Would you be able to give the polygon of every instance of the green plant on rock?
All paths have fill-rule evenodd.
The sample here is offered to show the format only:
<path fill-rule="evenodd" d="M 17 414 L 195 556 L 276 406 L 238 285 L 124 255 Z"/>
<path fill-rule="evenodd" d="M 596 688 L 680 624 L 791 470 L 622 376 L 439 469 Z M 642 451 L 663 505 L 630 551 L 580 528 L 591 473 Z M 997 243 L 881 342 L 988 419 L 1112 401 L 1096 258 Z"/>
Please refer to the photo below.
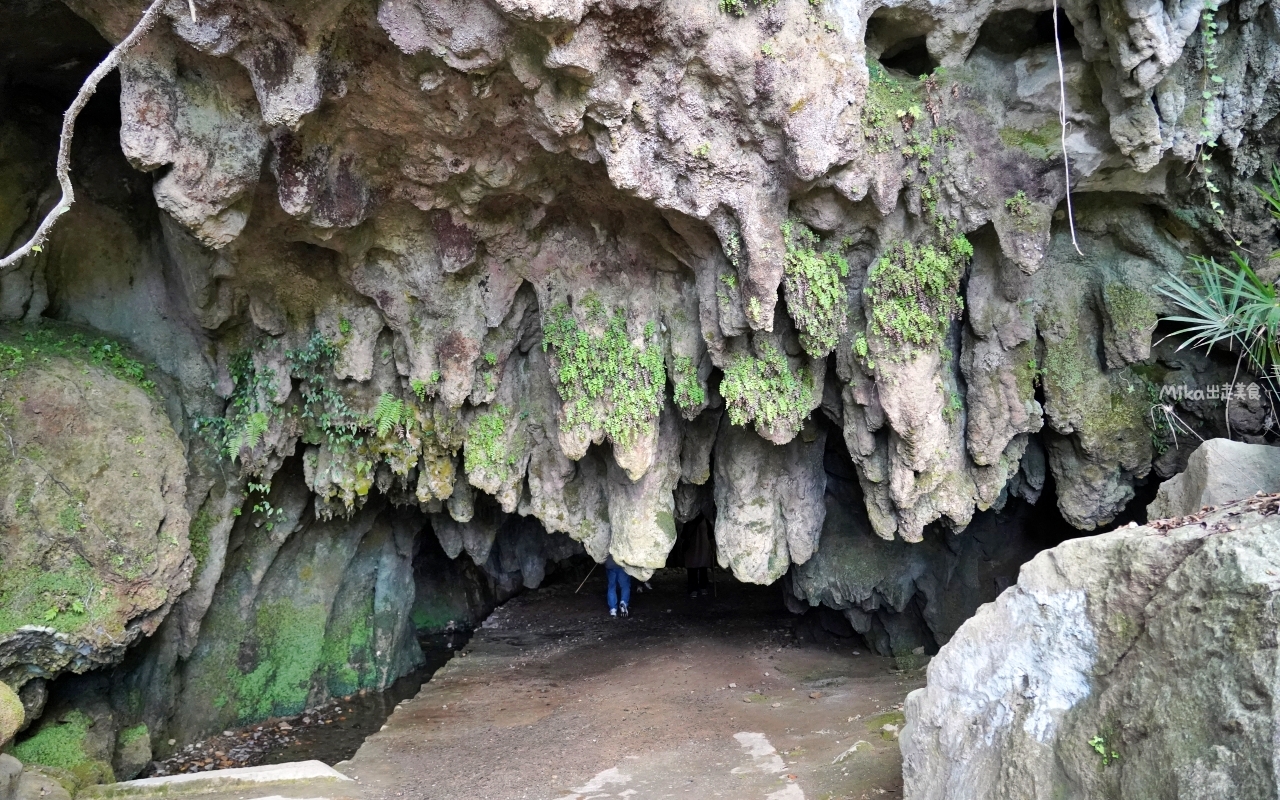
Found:
<path fill-rule="evenodd" d="M 603 335 L 596 335 L 578 324 L 566 303 L 551 308 L 544 322 L 544 349 L 549 349 L 555 358 L 554 373 L 557 389 L 564 403 L 565 425 L 570 428 L 584 425 L 596 429 L 603 429 L 614 442 L 624 447 L 631 445 L 639 436 L 650 434 L 661 410 L 666 380 L 665 366 L 661 348 L 656 341 L 656 326 L 651 322 L 646 325 L 641 346 L 633 344 L 627 332 L 626 317 L 621 308 L 608 317 Z"/>
<path fill-rule="evenodd" d="M 101 337 L 91 339 L 81 332 L 68 333 L 62 327 L 52 323 L 45 323 L 39 329 L 27 330 L 7 343 L 0 343 L 0 377 L 15 377 L 26 364 L 41 362 L 52 356 L 59 356 L 99 366 L 116 377 L 140 388 L 154 397 L 156 393 L 156 384 L 145 376 L 150 366 L 129 357 L 120 343 Z"/>
<path fill-rule="evenodd" d="M 1028 217 L 1031 213 L 1032 208 L 1031 203 L 1024 190 L 1019 189 L 1013 196 L 1005 200 L 1005 209 L 1013 216 L 1024 219 Z"/>
<path fill-rule="evenodd" d="M 76 783 L 82 786 L 114 782 L 114 777 L 110 765 L 89 757 L 85 750 L 85 742 L 93 722 L 85 713 L 77 710 L 68 713 L 58 722 L 49 721 L 42 724 L 36 733 L 13 747 L 12 754 L 23 763 L 65 770 L 71 773 Z"/>
<path fill-rule="evenodd" d="M 357 446 L 361 439 L 362 417 L 350 407 L 345 398 L 336 388 L 333 365 L 339 353 L 337 347 L 316 330 L 303 348 L 289 351 L 287 355 L 293 377 L 300 379 L 299 393 L 303 399 L 298 413 L 310 429 L 303 437 L 312 443 L 325 443 L 338 452 Z"/>
<path fill-rule="evenodd" d="M 685 411 L 700 408 L 706 403 L 706 393 L 698 379 L 697 370 L 692 358 L 684 356 L 675 356 L 673 360 L 674 400 L 679 407 Z"/>
<path fill-rule="evenodd" d="M 780 423 L 797 427 L 808 412 L 808 402 L 812 381 L 806 370 L 801 369 L 798 374 L 792 371 L 785 355 L 768 342 L 758 346 L 759 356 L 741 354 L 734 356 L 725 369 L 720 391 L 725 399 L 730 422 L 736 425 L 756 424 L 765 427 Z"/>
<path fill-rule="evenodd" d="M 1105 737 L 1098 733 L 1087 741 L 1089 745 L 1101 758 L 1102 766 L 1106 767 L 1119 760 L 1120 756 L 1116 750 L 1109 746 Z"/>
<path fill-rule="evenodd" d="M 873 153 L 886 153 L 897 145 L 897 135 L 895 129 L 895 119 L 900 121 L 906 117 L 906 107 L 917 99 L 918 93 L 910 83 L 896 80 L 880 64 L 868 59 L 869 82 L 862 114 L 863 133 Z M 898 111 L 904 112 L 899 116 Z"/>
<path fill-rule="evenodd" d="M 202 508 L 192 520 L 189 530 L 189 539 L 191 552 L 196 562 L 194 576 L 198 577 L 209 557 L 211 545 L 210 536 L 216 521 L 207 508 Z"/>
<path fill-rule="evenodd" d="M 974 250 L 964 235 L 954 235 L 942 246 L 905 241 L 894 244 L 869 270 L 865 292 L 871 303 L 869 332 L 898 348 L 897 356 L 909 358 L 922 350 L 939 347 L 950 325 L 963 311 L 963 300 L 958 293 L 960 281 Z"/>
<path fill-rule="evenodd" d="M 1221 344 L 1240 352 L 1260 374 L 1265 374 L 1280 362 L 1280 298 L 1275 285 L 1257 275 L 1246 259 L 1233 252 L 1231 265 L 1224 265 L 1211 258 L 1192 257 L 1191 281 L 1171 275 L 1156 287 L 1158 292 L 1172 300 L 1184 309 L 1185 315 L 1164 317 L 1166 321 L 1182 324 L 1177 333 L 1186 337 L 1178 349 L 1201 347 L 1208 349 Z"/>
<path fill-rule="evenodd" d="M 844 281 L 849 276 L 849 264 L 837 250 L 819 251 L 820 239 L 812 230 L 795 220 L 788 220 L 781 226 L 785 247 L 783 284 L 789 311 L 798 329 L 801 346 L 813 357 L 820 358 L 831 352 L 847 327 L 846 319 L 848 296 Z"/>
<path fill-rule="evenodd" d="M 956 392 L 947 390 L 946 395 L 947 399 L 942 411 L 942 415 L 945 421 L 949 424 L 954 423 L 964 409 L 962 397 Z"/>
<path fill-rule="evenodd" d="M 420 403 L 425 403 L 430 395 L 434 394 L 441 379 L 441 373 L 437 370 L 432 372 L 427 380 L 417 379 L 410 380 L 411 390 L 418 399 Z"/>
<path fill-rule="evenodd" d="M 390 393 L 384 393 L 379 398 L 371 417 L 371 423 L 378 437 L 385 439 L 393 430 L 403 437 L 408 426 L 412 420 L 413 416 L 412 408 L 404 402 Z"/>
<path fill-rule="evenodd" d="M 735 232 L 727 238 L 724 243 L 724 250 L 726 257 L 732 266 L 736 269 L 740 266 L 740 260 L 742 252 L 742 243 L 740 238 Z M 735 282 L 727 284 L 731 286 L 736 285 L 736 277 Z"/>
<path fill-rule="evenodd" d="M 482 470 L 500 469 L 508 465 L 510 461 L 505 435 L 510 412 L 504 405 L 492 406 L 492 410 L 478 415 L 472 422 L 468 429 L 464 449 L 464 470 L 470 474 Z"/>
<path fill-rule="evenodd" d="M 260 443 L 270 427 L 274 396 L 274 391 L 268 377 L 260 373 L 249 350 L 244 350 L 231 357 L 228 369 L 233 384 L 233 388 L 226 411 L 222 417 L 199 417 L 193 422 L 197 433 L 216 446 L 223 457 L 236 460 L 245 449 L 252 450 Z"/>
<path fill-rule="evenodd" d="M 749 6 L 770 7 L 777 4 L 777 0 L 718 0 L 718 6 L 721 12 L 735 15 L 740 17 L 745 16 L 748 10 Z"/>

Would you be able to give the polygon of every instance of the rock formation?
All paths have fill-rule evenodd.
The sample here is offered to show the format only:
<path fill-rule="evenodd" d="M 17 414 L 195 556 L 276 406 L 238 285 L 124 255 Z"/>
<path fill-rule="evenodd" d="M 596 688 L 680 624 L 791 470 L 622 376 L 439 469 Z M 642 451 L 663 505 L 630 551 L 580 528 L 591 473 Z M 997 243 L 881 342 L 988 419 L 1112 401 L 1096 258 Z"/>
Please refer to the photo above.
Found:
<path fill-rule="evenodd" d="M 104 731 L 146 729 L 153 747 L 392 680 L 419 660 L 414 631 L 469 620 L 582 553 L 646 577 L 664 565 L 681 525 L 703 514 L 714 519 L 721 566 L 747 582 L 785 581 L 790 604 L 838 609 L 882 653 L 935 650 L 1039 548 L 1137 513 L 1158 480 L 1182 470 L 1198 434 L 1260 437 L 1275 421 L 1256 398 L 1230 405 L 1167 389 L 1252 381 L 1231 359 L 1189 352 L 1152 333 L 1171 305 L 1152 288 L 1185 268 L 1187 254 L 1275 250 L 1276 232 L 1255 189 L 1277 148 L 1280 18 L 1273 3 L 1133 7 L 1110 0 L 1020 1 L 582 0 L 174 0 L 81 117 L 72 154 L 78 201 L 43 248 L 0 276 L 0 430 L 12 458 L 0 464 L 0 678 L 18 688 L 28 719 L 102 703 Z M 0 243 L 8 253 L 55 201 L 52 166 L 60 114 L 86 72 L 142 15 L 144 0 L 17 0 L 0 13 Z M 114 738 L 92 758 L 122 770 L 127 748 Z"/>
<path fill-rule="evenodd" d="M 1188 459 L 1186 470 L 1161 484 L 1155 499 L 1146 509 L 1149 519 L 1162 519 L 1194 515 L 1207 506 L 1218 506 L 1248 497 L 1258 492 L 1270 493 L 1280 489 L 1280 450 L 1267 445 L 1237 442 L 1226 439 L 1212 439 L 1198 446 Z"/>
<path fill-rule="evenodd" d="M 1263 798 L 1276 795 L 1276 697 L 1278 685 L 1275 608 L 1280 586 L 1280 496 L 1272 494 L 1233 504 L 1177 527 L 1170 521 L 1073 540 L 1038 555 L 1023 568 L 1017 585 L 964 624 L 928 667 L 928 686 L 909 695 L 902 741 L 907 800 L 982 798 L 986 800 L 1109 797 Z"/>

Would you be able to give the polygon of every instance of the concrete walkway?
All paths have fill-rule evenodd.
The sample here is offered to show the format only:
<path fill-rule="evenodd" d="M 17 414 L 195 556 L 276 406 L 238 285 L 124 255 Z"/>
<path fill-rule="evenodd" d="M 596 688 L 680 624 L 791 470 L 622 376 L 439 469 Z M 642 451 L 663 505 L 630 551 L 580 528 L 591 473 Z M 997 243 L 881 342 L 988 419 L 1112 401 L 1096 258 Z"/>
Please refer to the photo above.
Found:
<path fill-rule="evenodd" d="M 602 580 L 591 580 L 577 596 L 571 586 L 552 587 L 517 598 L 495 613 L 461 654 L 447 665 L 340 769 L 358 780 L 367 798 L 474 798 L 486 800 L 587 800 L 591 798 L 737 798 L 757 800 L 837 800 L 901 796 L 900 757 L 896 740 L 883 726 L 902 724 L 897 708 L 909 690 L 923 683 L 923 672 L 894 672 L 892 659 L 853 654 L 851 646 L 801 645 L 791 631 L 796 619 L 783 610 L 778 589 L 721 583 L 718 598 L 692 601 L 683 594 L 682 571 L 675 570 L 650 593 L 634 596 L 630 619 L 610 619 L 604 609 Z"/>
<path fill-rule="evenodd" d="M 253 786 L 249 775 L 234 785 L 216 781 L 237 770 L 201 774 L 207 780 L 158 785 L 145 780 L 100 788 L 100 797 L 198 797 L 202 800 L 576 800 L 686 798 L 740 800 L 863 800 L 901 796 L 901 759 L 893 729 L 901 724 L 900 704 L 909 690 L 923 684 L 923 671 L 895 672 L 893 660 L 855 653 L 850 643 L 805 644 L 793 631 L 797 619 L 783 610 L 778 589 L 721 583 L 718 598 L 691 600 L 685 597 L 681 570 L 655 580 L 655 592 L 634 596 L 631 618 L 613 620 L 605 612 L 603 579 L 593 579 L 576 595 L 573 586 L 551 587 L 519 597 L 497 611 L 464 649 L 413 698 L 399 705 L 382 730 L 369 738 L 352 760 L 336 766 L 350 781 L 308 772 L 292 782 Z"/>

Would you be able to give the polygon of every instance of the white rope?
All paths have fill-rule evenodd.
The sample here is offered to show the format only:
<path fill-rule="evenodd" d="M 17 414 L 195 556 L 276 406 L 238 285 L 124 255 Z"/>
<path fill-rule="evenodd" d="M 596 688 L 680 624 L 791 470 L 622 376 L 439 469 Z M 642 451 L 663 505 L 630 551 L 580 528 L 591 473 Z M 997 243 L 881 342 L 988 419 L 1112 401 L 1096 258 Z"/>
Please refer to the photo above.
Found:
<path fill-rule="evenodd" d="M 1070 171 L 1066 145 L 1067 127 L 1067 107 L 1065 89 L 1065 76 L 1059 32 L 1058 9 L 1058 0 L 1054 0 L 1053 8 L 1055 47 L 1060 87 L 1060 112 L 1061 146 L 1064 163 L 1064 174 L 1066 193 L 1067 214 L 1073 246 L 1078 254 L 1083 255 L 1077 241 L 1072 204 L 1070 178 Z"/>

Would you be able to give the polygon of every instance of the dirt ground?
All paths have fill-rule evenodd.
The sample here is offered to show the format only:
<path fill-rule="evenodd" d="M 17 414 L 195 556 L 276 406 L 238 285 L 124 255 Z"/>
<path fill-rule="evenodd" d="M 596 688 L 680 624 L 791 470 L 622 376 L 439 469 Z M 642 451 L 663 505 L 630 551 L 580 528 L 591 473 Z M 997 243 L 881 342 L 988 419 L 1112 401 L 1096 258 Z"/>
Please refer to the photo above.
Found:
<path fill-rule="evenodd" d="M 590 798 L 712 798 L 774 800 L 852 800 L 901 796 L 901 759 L 896 739 L 885 725 L 901 725 L 901 704 L 908 691 L 923 684 L 923 670 L 896 671 L 893 660 L 856 652 L 850 641 L 817 643 L 795 634 L 796 618 L 784 611 L 778 589 L 721 582 L 715 598 L 691 600 L 684 593 L 683 570 L 668 570 L 654 580 L 655 591 L 633 596 L 631 618 L 610 619 L 604 606 L 604 579 L 598 570 L 577 595 L 572 585 L 554 586 L 516 598 L 494 613 L 459 655 L 444 667 L 339 769 L 357 779 L 352 793 L 368 798 L 476 798 L 484 800 L 586 800 Z"/>

